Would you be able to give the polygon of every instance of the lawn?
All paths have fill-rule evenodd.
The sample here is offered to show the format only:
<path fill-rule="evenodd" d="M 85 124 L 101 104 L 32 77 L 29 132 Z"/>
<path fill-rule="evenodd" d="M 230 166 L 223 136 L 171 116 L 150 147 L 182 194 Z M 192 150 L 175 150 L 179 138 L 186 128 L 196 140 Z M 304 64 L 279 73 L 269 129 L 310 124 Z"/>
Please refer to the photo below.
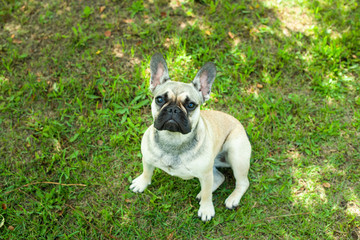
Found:
<path fill-rule="evenodd" d="M 358 0 L 254 0 L 220 1 L 198 0 L 76 1 L 0 0 L 0 239 L 360 239 L 360 7 Z M 142 172 L 140 145 L 142 134 L 152 122 L 150 106 L 152 96 L 149 87 L 149 61 L 154 52 L 161 52 L 166 58 L 172 80 L 191 82 L 200 66 L 212 60 L 218 69 L 210 100 L 201 108 L 221 110 L 234 116 L 242 122 L 251 138 L 253 149 L 249 176 L 250 186 L 236 210 L 227 210 L 223 202 L 232 191 L 235 183 L 231 170 L 221 169 L 227 178 L 213 196 L 216 214 L 212 221 L 204 223 L 197 218 L 198 203 L 195 198 L 200 188 L 198 180 L 181 180 L 156 169 L 151 185 L 141 195 L 129 191 L 130 182 Z"/>

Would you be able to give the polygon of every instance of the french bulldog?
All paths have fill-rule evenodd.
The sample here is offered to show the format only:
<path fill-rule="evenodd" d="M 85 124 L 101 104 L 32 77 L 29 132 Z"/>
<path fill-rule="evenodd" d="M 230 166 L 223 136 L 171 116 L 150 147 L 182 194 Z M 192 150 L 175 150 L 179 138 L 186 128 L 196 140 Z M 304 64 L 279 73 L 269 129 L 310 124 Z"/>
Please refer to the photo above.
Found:
<path fill-rule="evenodd" d="M 250 165 L 251 145 L 245 129 L 239 121 L 226 113 L 210 110 L 200 110 L 200 106 L 209 99 L 212 85 L 216 75 L 216 66 L 209 61 L 200 69 L 191 83 L 176 82 L 170 80 L 166 61 L 159 52 L 152 56 L 150 64 L 151 77 L 150 82 L 150 89 L 154 96 L 151 106 L 152 115 L 154 122 L 144 133 L 141 144 L 143 173 L 132 181 L 130 188 L 133 192 L 143 192 L 150 183 L 155 167 L 159 168 L 171 175 L 186 179 L 198 178 L 202 189 L 196 198 L 200 200 L 198 214 L 202 221 L 209 221 L 214 217 L 215 211 L 212 199 L 212 194 L 223 182 L 226 177 L 216 168 L 223 167 L 231 167 L 236 181 L 235 189 L 225 201 L 225 205 L 229 210 L 237 207 L 243 195 L 249 187 L 248 173 Z"/>

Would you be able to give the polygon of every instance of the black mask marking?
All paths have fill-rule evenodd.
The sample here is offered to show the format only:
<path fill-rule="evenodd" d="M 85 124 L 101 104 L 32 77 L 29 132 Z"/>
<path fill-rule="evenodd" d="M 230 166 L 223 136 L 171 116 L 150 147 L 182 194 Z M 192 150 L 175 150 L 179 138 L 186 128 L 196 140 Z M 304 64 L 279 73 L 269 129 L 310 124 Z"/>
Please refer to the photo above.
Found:
<path fill-rule="evenodd" d="M 191 131 L 191 127 L 190 122 L 186 114 L 175 103 L 171 103 L 163 108 L 156 119 L 154 123 L 154 127 L 159 130 L 167 130 L 173 132 L 179 132 L 183 134 L 187 134 Z"/>

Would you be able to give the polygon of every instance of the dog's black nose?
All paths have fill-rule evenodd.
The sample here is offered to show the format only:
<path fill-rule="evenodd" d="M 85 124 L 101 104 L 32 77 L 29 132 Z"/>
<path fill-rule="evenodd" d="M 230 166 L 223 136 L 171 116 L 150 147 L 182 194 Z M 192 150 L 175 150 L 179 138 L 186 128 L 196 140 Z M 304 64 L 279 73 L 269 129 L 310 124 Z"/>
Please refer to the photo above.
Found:
<path fill-rule="evenodd" d="M 181 112 L 181 109 L 179 107 L 175 106 L 170 106 L 167 108 L 167 112 L 169 113 L 176 114 Z"/>

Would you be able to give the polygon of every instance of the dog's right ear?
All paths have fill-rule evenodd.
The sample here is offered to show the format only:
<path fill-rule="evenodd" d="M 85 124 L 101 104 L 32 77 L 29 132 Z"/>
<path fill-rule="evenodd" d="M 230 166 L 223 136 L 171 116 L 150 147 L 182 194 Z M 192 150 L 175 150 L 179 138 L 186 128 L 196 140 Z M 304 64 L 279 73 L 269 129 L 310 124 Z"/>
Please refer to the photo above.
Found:
<path fill-rule="evenodd" d="M 159 53 L 155 53 L 152 57 L 151 59 L 150 66 L 151 77 L 150 82 L 150 90 L 153 92 L 157 86 L 164 83 L 168 80 L 170 80 L 170 79 L 166 62 L 163 56 Z"/>

